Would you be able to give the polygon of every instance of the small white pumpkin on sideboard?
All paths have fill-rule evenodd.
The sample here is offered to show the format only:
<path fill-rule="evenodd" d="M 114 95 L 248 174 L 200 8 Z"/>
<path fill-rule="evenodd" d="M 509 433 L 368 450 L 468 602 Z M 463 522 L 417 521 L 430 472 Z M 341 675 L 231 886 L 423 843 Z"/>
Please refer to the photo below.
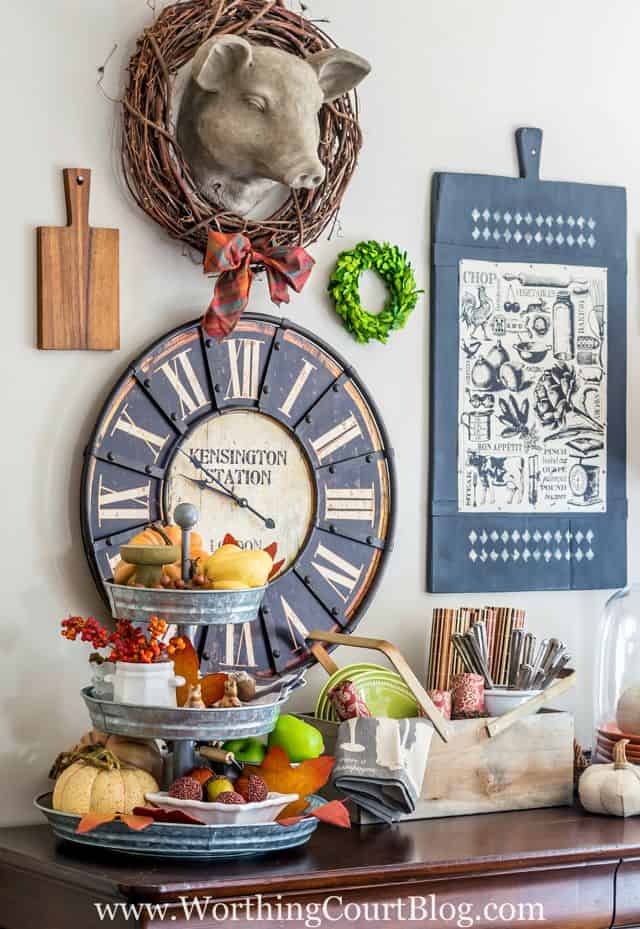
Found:
<path fill-rule="evenodd" d="M 583 774 L 579 783 L 579 794 L 582 805 L 588 812 L 600 814 L 627 817 L 640 814 L 640 767 L 631 764 L 627 761 L 625 748 L 630 740 L 623 739 L 616 743 L 614 750 L 614 762 L 610 764 L 593 764 Z"/>

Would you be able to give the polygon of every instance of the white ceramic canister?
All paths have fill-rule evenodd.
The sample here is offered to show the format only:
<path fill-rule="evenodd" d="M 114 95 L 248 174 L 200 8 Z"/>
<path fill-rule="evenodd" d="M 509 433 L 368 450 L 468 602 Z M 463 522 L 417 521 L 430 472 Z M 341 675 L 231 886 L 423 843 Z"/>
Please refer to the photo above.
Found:
<path fill-rule="evenodd" d="M 175 675 L 173 662 L 168 661 L 149 663 L 116 662 L 115 674 L 106 676 L 104 680 L 108 683 L 113 682 L 114 690 L 113 700 L 117 703 L 145 706 L 156 706 L 177 707 L 176 688 L 182 686 L 186 683 L 183 677 Z"/>

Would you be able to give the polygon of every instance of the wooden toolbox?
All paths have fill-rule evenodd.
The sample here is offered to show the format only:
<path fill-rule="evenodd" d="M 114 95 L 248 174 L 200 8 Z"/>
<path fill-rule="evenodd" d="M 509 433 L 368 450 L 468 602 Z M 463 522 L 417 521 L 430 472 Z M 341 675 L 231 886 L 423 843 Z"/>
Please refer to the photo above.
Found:
<path fill-rule="evenodd" d="M 570 671 L 543 692 L 502 717 L 447 721 L 438 711 L 395 647 L 384 641 L 322 632 L 309 637 L 360 648 L 372 648 L 385 654 L 405 681 L 435 728 L 420 798 L 415 812 L 402 818 L 410 820 L 570 805 L 573 801 L 574 723 L 572 714 L 551 709 L 546 705 L 575 684 L 576 672 Z M 309 714 L 299 714 L 301 718 L 317 727 L 323 733 L 326 754 L 334 754 L 339 723 L 318 720 Z M 376 821 L 367 813 L 358 809 L 353 820 L 364 824 Z"/>

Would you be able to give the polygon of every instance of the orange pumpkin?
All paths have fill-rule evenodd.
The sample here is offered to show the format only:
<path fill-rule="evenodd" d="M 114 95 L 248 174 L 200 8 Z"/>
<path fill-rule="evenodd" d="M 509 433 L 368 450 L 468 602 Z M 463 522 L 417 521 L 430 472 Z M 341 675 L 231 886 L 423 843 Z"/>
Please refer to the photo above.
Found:
<path fill-rule="evenodd" d="M 223 697 L 225 685 L 228 675 L 222 672 L 217 672 L 205 676 L 201 681 L 202 696 L 207 708 L 211 707 Z"/>
<path fill-rule="evenodd" d="M 129 545 L 160 545 L 167 544 L 161 533 L 150 526 L 146 528 L 131 539 Z M 121 560 L 114 570 L 114 584 L 127 585 L 135 573 L 135 567 Z M 203 540 L 199 533 L 192 531 L 190 541 L 190 558 L 202 562 L 210 555 L 203 548 Z M 162 528 L 164 533 L 174 545 L 181 546 L 181 529 L 177 526 L 171 525 Z M 174 581 L 180 579 L 182 575 L 181 560 L 164 567 L 164 573 Z"/>

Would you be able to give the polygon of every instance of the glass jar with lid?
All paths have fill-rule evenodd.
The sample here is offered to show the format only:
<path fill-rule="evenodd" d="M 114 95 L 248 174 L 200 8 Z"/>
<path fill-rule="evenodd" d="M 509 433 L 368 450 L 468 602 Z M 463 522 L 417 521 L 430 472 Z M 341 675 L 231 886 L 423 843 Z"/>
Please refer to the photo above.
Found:
<path fill-rule="evenodd" d="M 595 707 L 594 761 L 612 761 L 615 743 L 623 738 L 631 739 L 626 751 L 631 762 L 640 763 L 640 584 L 634 584 L 615 593 L 608 601 L 605 607 L 599 631 L 594 682 Z"/>

